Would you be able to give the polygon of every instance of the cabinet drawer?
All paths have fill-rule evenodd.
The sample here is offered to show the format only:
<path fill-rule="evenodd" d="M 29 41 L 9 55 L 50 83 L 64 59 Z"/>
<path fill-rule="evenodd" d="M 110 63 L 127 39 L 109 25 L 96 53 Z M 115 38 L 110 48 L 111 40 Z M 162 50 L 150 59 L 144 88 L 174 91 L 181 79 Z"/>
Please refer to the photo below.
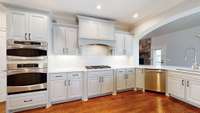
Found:
<path fill-rule="evenodd" d="M 9 110 L 13 110 L 23 108 L 34 106 L 41 105 L 43 105 L 47 103 L 47 96 L 46 92 L 42 92 L 44 93 L 36 93 L 26 94 L 28 95 L 24 94 L 23 93 L 20 97 L 19 95 L 15 97 L 15 96 L 12 97 L 8 99 L 8 108 Z"/>
<path fill-rule="evenodd" d="M 128 74 L 135 73 L 135 70 L 133 69 L 127 69 L 127 72 Z"/>
<path fill-rule="evenodd" d="M 58 73 L 56 74 L 51 74 L 50 77 L 51 80 L 62 80 L 66 79 L 66 73 Z"/>
<path fill-rule="evenodd" d="M 81 73 L 69 73 L 70 78 L 75 79 L 81 79 Z"/>

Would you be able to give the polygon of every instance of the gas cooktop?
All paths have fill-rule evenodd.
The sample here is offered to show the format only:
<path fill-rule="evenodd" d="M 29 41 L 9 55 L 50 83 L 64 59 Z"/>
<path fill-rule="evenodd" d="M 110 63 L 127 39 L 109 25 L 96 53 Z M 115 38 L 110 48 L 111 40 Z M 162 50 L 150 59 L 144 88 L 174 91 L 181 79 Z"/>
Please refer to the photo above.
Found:
<path fill-rule="evenodd" d="M 96 65 L 94 66 L 85 66 L 86 69 L 108 69 L 112 67 L 105 65 Z"/>

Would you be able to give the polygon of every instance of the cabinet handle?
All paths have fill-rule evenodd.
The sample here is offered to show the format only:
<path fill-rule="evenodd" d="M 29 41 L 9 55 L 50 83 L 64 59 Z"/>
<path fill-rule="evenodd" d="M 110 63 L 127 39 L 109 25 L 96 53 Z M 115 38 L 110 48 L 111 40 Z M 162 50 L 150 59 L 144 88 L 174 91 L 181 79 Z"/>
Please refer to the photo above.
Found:
<path fill-rule="evenodd" d="M 189 85 L 189 81 L 187 81 L 187 87 L 191 86 Z"/>
<path fill-rule="evenodd" d="M 101 81 L 101 77 L 99 77 L 99 83 L 101 83 L 102 79 Z"/>
<path fill-rule="evenodd" d="M 126 79 L 130 78 L 129 77 L 128 74 L 125 75 L 127 76 Z"/>
<path fill-rule="evenodd" d="M 182 86 L 184 86 L 184 80 L 182 80 Z"/>
<path fill-rule="evenodd" d="M 27 33 L 25 33 L 25 37 L 24 37 L 26 41 L 27 39 Z"/>
<path fill-rule="evenodd" d="M 79 76 L 79 74 L 73 74 L 72 76 L 77 77 L 75 76 Z"/>
<path fill-rule="evenodd" d="M 71 84 L 71 80 L 68 80 L 68 86 L 72 85 Z"/>
<path fill-rule="evenodd" d="M 63 77 L 61 76 L 55 76 L 58 78 Z"/>
<path fill-rule="evenodd" d="M 102 84 L 104 81 L 104 77 L 102 77 Z"/>
<path fill-rule="evenodd" d="M 65 86 L 67 86 L 67 82 L 69 81 L 65 80 Z"/>
<path fill-rule="evenodd" d="M 29 33 L 29 40 L 31 40 L 31 33 Z"/>
<path fill-rule="evenodd" d="M 25 104 L 27 102 L 31 102 L 33 100 L 31 99 L 29 100 L 24 100 Z"/>

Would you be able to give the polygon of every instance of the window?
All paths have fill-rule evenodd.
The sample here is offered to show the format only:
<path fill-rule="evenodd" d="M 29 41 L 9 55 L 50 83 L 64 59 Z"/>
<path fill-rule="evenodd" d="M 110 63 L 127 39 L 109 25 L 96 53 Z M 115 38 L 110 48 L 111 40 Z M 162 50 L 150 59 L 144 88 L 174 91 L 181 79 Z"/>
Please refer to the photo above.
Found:
<path fill-rule="evenodd" d="M 161 49 L 157 49 L 153 51 L 153 65 L 157 66 L 161 66 L 162 60 L 162 50 Z"/>

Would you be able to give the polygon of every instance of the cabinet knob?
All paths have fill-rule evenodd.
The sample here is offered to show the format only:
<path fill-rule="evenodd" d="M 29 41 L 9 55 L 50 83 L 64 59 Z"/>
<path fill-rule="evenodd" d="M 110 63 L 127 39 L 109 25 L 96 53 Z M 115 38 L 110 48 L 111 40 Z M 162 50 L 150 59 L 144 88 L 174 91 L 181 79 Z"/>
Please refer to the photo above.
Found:
<path fill-rule="evenodd" d="M 182 80 L 182 86 L 184 86 L 184 80 Z"/>

